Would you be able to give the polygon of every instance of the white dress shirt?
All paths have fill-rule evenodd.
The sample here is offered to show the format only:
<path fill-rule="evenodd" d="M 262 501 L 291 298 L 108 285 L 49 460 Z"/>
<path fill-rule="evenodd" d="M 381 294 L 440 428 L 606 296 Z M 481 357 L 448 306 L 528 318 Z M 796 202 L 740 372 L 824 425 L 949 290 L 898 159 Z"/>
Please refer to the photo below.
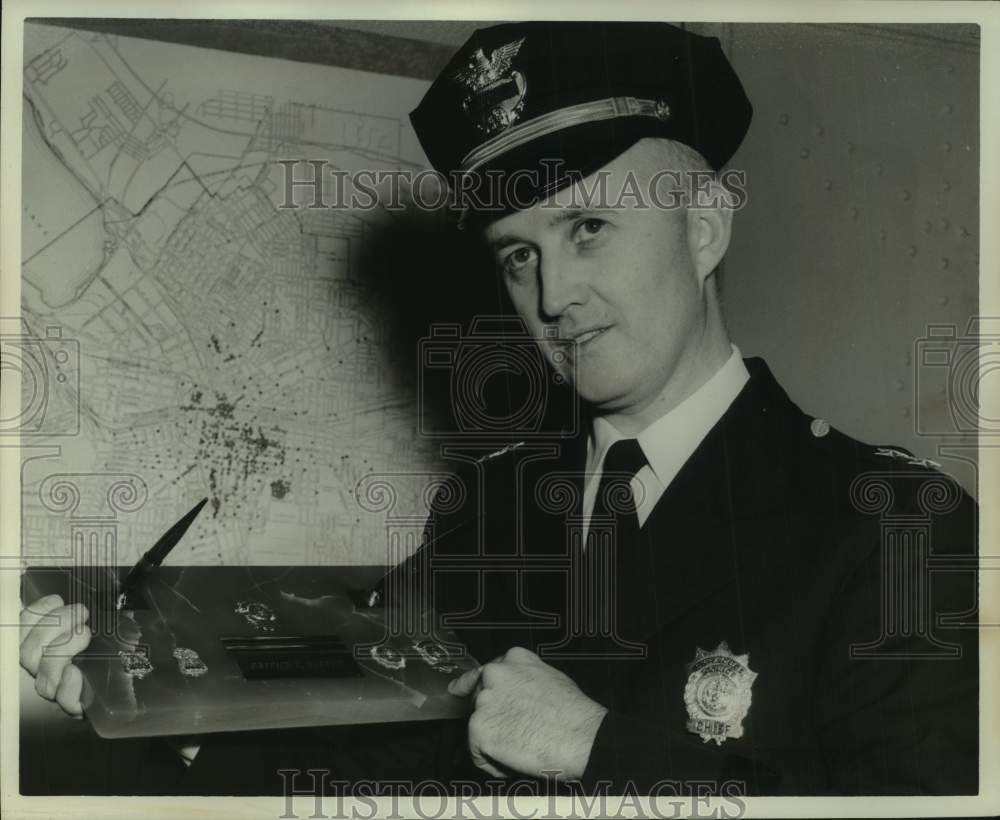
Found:
<path fill-rule="evenodd" d="M 662 494 L 711 429 L 721 418 L 749 378 L 739 349 L 733 344 L 731 356 L 707 382 L 673 409 L 646 427 L 636 438 L 648 462 L 636 475 L 631 484 L 640 526 L 644 524 Z M 583 499 L 583 514 L 588 527 L 600 481 L 605 455 L 612 444 L 625 438 L 615 427 L 603 418 L 594 419 L 589 439 L 586 471 L 588 476 Z"/>

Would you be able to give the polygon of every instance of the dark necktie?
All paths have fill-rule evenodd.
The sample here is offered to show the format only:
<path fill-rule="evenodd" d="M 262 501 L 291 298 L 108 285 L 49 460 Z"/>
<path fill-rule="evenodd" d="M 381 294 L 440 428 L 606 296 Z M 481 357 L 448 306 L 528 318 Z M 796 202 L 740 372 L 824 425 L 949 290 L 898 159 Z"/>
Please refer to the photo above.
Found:
<path fill-rule="evenodd" d="M 623 561 L 627 561 L 636 547 L 640 526 L 630 482 L 642 467 L 648 463 L 637 439 L 624 439 L 614 443 L 606 453 L 601 477 L 588 530 L 586 557 L 586 594 L 590 599 L 590 611 L 594 619 L 587 630 L 592 635 L 610 636 L 615 631 L 612 627 L 612 619 L 615 615 L 616 580 L 620 573 Z"/>

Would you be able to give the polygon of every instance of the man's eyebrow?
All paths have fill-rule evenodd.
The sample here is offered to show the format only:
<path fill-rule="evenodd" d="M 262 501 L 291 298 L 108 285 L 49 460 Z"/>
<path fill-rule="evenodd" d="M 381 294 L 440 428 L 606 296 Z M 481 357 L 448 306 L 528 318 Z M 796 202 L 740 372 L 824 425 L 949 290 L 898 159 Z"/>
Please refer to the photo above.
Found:
<path fill-rule="evenodd" d="M 493 251 L 499 251 L 511 245 L 517 244 L 527 241 L 510 234 L 502 234 L 494 239 L 486 241 L 489 249 Z"/>
<path fill-rule="evenodd" d="M 563 223 L 576 219 L 584 213 L 585 213 L 582 209 L 573 208 L 575 209 L 564 210 L 560 210 L 549 219 L 548 224 L 550 227 L 554 227 Z"/>
<path fill-rule="evenodd" d="M 582 217 L 591 217 L 612 212 L 617 209 L 611 208 L 574 208 L 570 209 L 562 210 L 549 219 L 549 226 L 552 227 L 568 221 L 572 221 Z"/>
<path fill-rule="evenodd" d="M 588 209 L 573 208 L 569 209 L 561 209 L 549 219 L 548 227 L 552 227 L 587 216 L 592 216 L 610 212 L 615 209 L 602 209 L 594 208 Z M 497 237 L 487 241 L 488 247 L 494 251 L 498 251 L 513 244 L 526 243 L 530 241 L 511 234 L 502 234 Z"/>

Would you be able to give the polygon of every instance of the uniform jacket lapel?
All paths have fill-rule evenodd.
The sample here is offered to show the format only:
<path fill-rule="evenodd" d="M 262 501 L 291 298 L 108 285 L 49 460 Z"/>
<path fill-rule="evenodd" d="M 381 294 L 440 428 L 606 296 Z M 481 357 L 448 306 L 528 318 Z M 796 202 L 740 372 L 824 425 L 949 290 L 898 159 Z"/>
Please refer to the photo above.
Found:
<path fill-rule="evenodd" d="M 645 640 L 712 595 L 738 580 L 742 531 L 747 523 L 765 516 L 781 505 L 785 480 L 774 455 L 780 444 L 781 418 L 794 408 L 761 360 L 746 361 L 751 378 L 717 424 L 710 431 L 667 488 L 642 527 L 640 541 L 632 556 L 623 556 L 621 571 L 623 622 L 628 640 Z"/>

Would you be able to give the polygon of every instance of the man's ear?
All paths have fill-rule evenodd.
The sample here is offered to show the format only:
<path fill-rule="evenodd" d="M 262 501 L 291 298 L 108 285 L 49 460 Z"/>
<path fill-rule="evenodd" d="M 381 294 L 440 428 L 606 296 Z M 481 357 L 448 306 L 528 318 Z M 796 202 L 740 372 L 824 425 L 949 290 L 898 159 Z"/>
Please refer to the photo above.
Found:
<path fill-rule="evenodd" d="M 709 275 L 714 271 L 723 258 L 728 248 L 731 237 L 733 210 L 721 204 L 717 207 L 701 208 L 687 208 L 687 228 L 689 248 L 699 282 L 703 285 Z"/>

